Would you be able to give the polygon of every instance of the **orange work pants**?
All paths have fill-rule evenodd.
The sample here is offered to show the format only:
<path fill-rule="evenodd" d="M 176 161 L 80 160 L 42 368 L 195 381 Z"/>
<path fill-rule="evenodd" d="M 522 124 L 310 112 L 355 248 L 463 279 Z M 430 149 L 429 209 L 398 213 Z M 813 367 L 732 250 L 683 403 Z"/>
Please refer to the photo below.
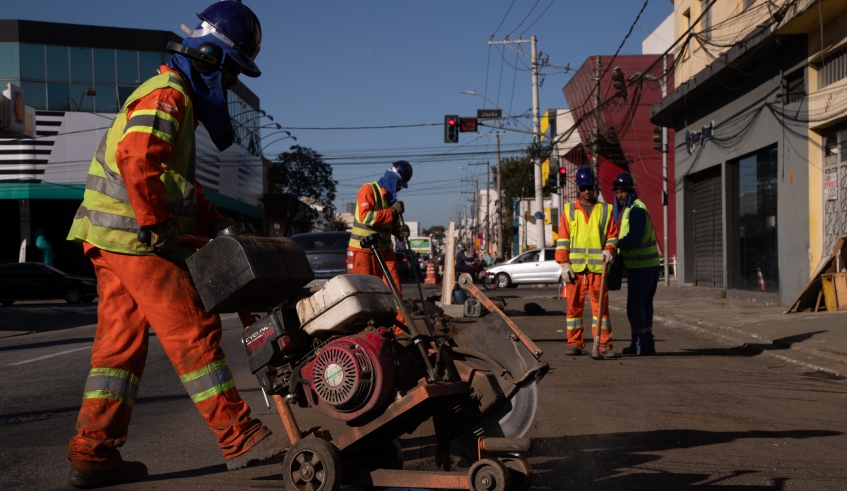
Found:
<path fill-rule="evenodd" d="M 224 457 L 229 458 L 242 454 L 270 433 L 259 420 L 250 417 L 250 408 L 238 394 L 220 344 L 221 332 L 220 317 L 206 312 L 185 266 L 156 256 L 138 256 L 113 253 L 85 244 L 86 255 L 92 260 L 98 281 L 98 325 L 92 350 L 92 369 L 86 382 L 82 406 L 77 421 L 77 433 L 70 441 L 69 459 L 75 468 L 93 470 L 107 469 L 118 465 L 121 459 L 117 449 L 125 443 L 132 410 L 148 352 L 148 325 L 152 327 L 196 407 L 216 436 Z"/>
<path fill-rule="evenodd" d="M 347 272 L 351 274 L 361 274 L 378 276 L 388 285 L 381 269 L 373 253 L 369 250 L 357 249 L 352 247 L 348 249 L 347 258 Z M 394 252 L 390 249 L 380 251 L 384 258 L 388 269 L 397 288 L 402 297 L 402 288 L 396 263 L 396 257 Z M 402 323 L 405 324 L 402 314 L 398 309 L 397 320 Z M 395 330 L 396 335 L 400 333 L 396 328 Z"/>
<path fill-rule="evenodd" d="M 596 336 L 596 329 L 601 283 L 601 274 L 587 272 L 585 273 L 577 273 L 574 283 L 566 283 L 566 289 L 567 311 L 566 315 L 567 337 L 567 345 L 585 348 L 583 321 L 585 295 L 589 296 L 593 316 L 592 329 L 592 336 Z M 608 290 L 604 296 L 604 303 L 607 307 L 602 317 L 600 337 L 600 351 L 611 350 L 613 346 L 611 341 L 612 337 L 611 325 L 608 314 Z"/>

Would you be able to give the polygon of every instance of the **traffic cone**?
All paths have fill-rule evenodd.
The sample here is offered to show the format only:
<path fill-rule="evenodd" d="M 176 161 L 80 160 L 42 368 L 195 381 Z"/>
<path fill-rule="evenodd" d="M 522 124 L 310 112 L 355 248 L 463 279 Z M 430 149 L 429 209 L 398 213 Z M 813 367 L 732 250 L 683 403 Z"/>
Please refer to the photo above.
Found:
<path fill-rule="evenodd" d="M 758 290 L 761 291 L 766 291 L 766 287 L 761 269 L 757 267 L 757 272 Z"/>
<path fill-rule="evenodd" d="M 433 261 L 430 261 L 427 266 L 426 276 L 424 283 L 426 285 L 436 285 L 437 281 L 435 270 L 435 266 Z"/>

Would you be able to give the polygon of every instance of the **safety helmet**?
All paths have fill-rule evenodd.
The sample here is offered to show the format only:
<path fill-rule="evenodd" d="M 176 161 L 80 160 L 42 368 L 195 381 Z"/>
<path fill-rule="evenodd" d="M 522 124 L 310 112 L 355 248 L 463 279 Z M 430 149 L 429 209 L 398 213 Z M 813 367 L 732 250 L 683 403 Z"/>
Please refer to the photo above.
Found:
<path fill-rule="evenodd" d="M 465 250 L 465 246 L 462 244 L 460 243 L 456 245 L 458 251 L 463 251 Z"/>
<path fill-rule="evenodd" d="M 579 187 L 588 186 L 592 186 L 596 185 L 596 179 L 593 171 L 591 167 L 585 166 L 577 169 L 576 176 L 576 185 Z"/>
<path fill-rule="evenodd" d="M 198 41 L 204 42 L 196 49 L 216 61 L 198 61 L 196 68 L 201 72 L 220 69 L 227 57 L 240 66 L 247 77 L 258 77 L 262 73 L 254 61 L 260 50 L 262 37 L 261 26 L 257 17 L 248 7 L 239 2 L 226 0 L 214 3 L 197 15 L 201 22 L 195 30 L 183 28 L 195 42 L 182 44 L 192 46 Z"/>
<path fill-rule="evenodd" d="M 632 176 L 629 172 L 619 172 L 613 182 L 613 190 L 617 190 L 632 191 L 634 188 L 634 182 Z"/>
<path fill-rule="evenodd" d="M 413 174 L 413 170 L 411 166 L 408 162 L 403 160 L 400 160 L 393 163 L 389 171 L 393 172 L 400 177 L 402 182 L 401 186 L 404 188 L 408 188 L 408 183 L 411 179 Z"/>

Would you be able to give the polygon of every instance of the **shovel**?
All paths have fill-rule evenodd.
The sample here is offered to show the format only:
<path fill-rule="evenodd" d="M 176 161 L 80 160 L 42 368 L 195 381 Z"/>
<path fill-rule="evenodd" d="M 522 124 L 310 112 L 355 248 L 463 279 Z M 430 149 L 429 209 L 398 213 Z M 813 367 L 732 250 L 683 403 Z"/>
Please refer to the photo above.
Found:
<path fill-rule="evenodd" d="M 592 350 L 591 357 L 596 360 L 604 359 L 600 353 L 600 345 L 601 329 L 603 314 L 606 307 L 604 303 L 605 295 L 607 288 L 607 272 L 608 268 L 605 262 L 603 264 L 603 269 L 601 277 L 601 286 L 599 294 L 597 319 L 595 323 L 596 328 Z"/>

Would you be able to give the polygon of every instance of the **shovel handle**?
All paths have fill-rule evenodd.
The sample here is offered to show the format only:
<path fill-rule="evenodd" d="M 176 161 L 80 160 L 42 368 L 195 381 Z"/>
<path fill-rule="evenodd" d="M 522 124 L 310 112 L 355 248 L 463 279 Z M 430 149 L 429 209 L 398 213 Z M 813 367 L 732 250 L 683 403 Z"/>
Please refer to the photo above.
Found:
<path fill-rule="evenodd" d="M 596 358 L 600 356 L 600 344 L 602 319 L 605 308 L 604 302 L 607 283 L 607 273 L 608 267 L 604 261 L 601 279 L 601 283 L 598 302 L 598 312 L 597 319 L 595 324 L 596 328 L 592 350 L 592 356 Z"/>

